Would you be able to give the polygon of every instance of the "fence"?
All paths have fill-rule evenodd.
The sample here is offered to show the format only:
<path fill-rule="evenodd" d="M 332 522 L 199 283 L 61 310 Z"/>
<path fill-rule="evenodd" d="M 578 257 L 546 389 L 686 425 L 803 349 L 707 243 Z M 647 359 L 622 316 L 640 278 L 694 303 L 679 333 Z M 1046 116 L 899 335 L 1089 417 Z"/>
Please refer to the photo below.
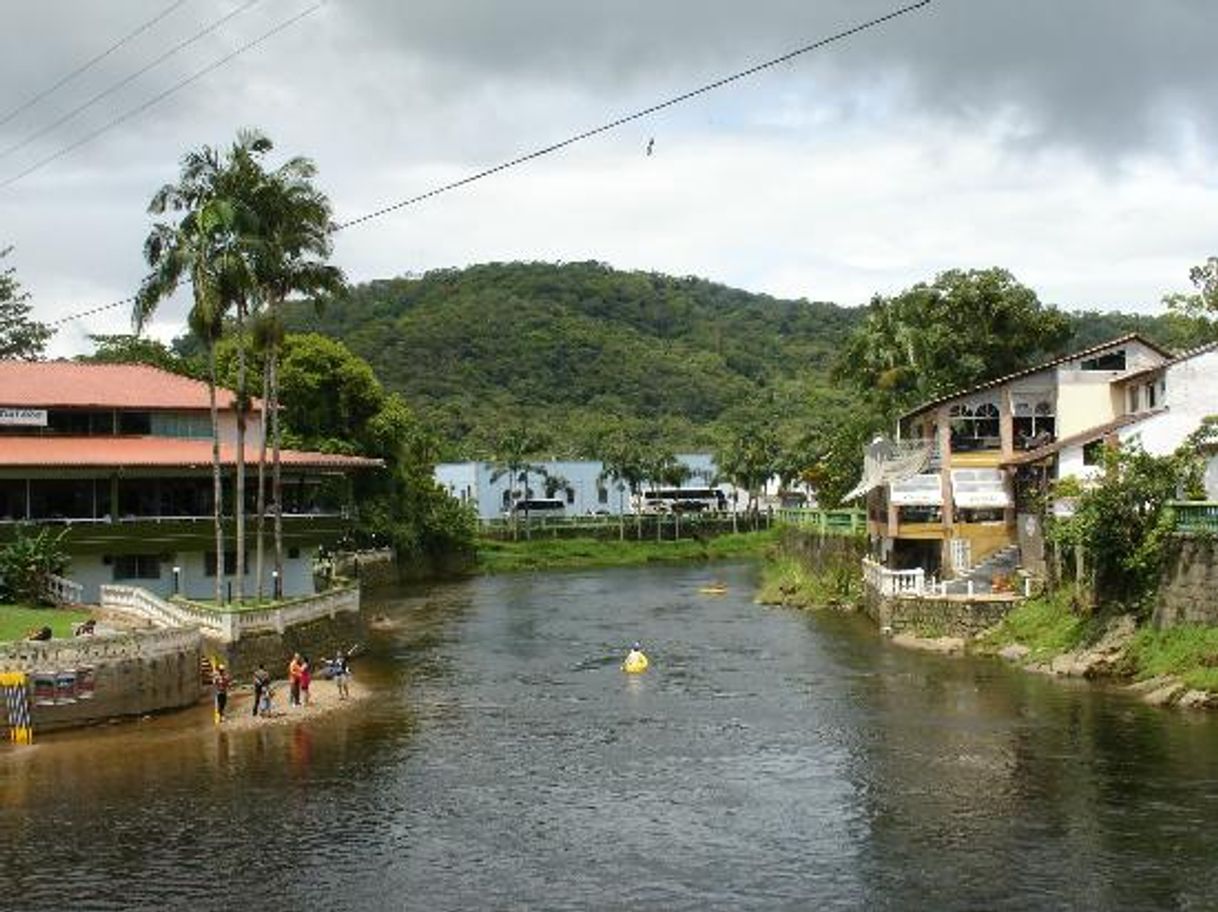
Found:
<path fill-rule="evenodd" d="M 796 509 L 781 509 L 776 512 L 775 516 L 778 521 L 794 526 L 816 530 L 823 534 L 854 535 L 863 534 L 866 530 L 866 514 L 863 510 L 845 509 L 832 510 L 815 508 L 800 508 Z"/>
<path fill-rule="evenodd" d="M 177 628 L 128 634 L 104 635 L 44 641 L 16 641 L 0 645 L 0 671 L 31 671 L 46 668 L 68 668 L 136 658 L 148 659 L 171 654 L 197 646 L 199 634 L 198 630 Z"/>
<path fill-rule="evenodd" d="M 1218 533 L 1218 502 L 1208 501 L 1209 502 L 1193 501 L 1191 502 L 1174 502 L 1168 505 L 1174 518 L 1174 528 L 1177 533 Z"/>
<path fill-rule="evenodd" d="M 46 579 L 43 586 L 44 595 L 53 603 L 59 605 L 75 605 L 83 603 L 84 595 L 83 585 L 51 573 Z"/>
<path fill-rule="evenodd" d="M 341 612 L 358 612 L 360 608 L 360 593 L 358 585 L 335 589 L 317 595 L 304 597 L 264 609 L 226 611 L 213 609 L 183 600 L 164 600 L 139 587 L 104 584 L 101 588 L 101 607 L 143 618 L 158 627 L 173 628 L 194 628 L 213 638 L 226 642 L 236 642 L 244 635 L 271 632 L 282 634 L 289 627 L 336 615 Z"/>
<path fill-rule="evenodd" d="M 909 570 L 891 570 L 865 557 L 862 562 L 863 575 L 865 584 L 883 597 L 908 596 L 922 596 L 927 590 L 924 570 L 920 568 Z"/>

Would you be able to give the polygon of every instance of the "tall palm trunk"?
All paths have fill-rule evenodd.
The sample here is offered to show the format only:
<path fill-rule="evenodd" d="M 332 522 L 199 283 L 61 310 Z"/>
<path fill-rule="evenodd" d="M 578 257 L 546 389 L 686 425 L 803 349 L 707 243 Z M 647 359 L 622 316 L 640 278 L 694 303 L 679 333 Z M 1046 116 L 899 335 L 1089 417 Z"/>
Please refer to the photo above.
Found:
<path fill-rule="evenodd" d="M 238 300 L 237 309 L 237 353 L 238 357 L 236 463 L 235 495 L 234 499 L 236 550 L 235 560 L 236 584 L 237 603 L 244 602 L 246 561 L 245 548 L 245 449 L 246 427 L 246 349 L 244 327 L 245 303 Z"/>
<path fill-rule="evenodd" d="M 213 500 L 214 531 L 216 554 L 215 581 L 215 601 L 217 605 L 223 604 L 224 545 L 222 516 L 223 500 L 220 453 L 219 417 L 216 401 L 216 365 L 214 340 L 208 340 L 208 369 L 209 405 L 212 428 Z"/>
<path fill-rule="evenodd" d="M 283 510 L 282 506 L 281 447 L 281 431 L 279 411 L 278 384 L 278 346 L 271 349 L 270 362 L 270 385 L 271 395 L 270 416 L 272 431 L 272 492 L 272 508 L 274 520 L 275 572 L 275 585 L 272 595 L 276 598 L 281 597 L 284 577 L 284 559 L 282 517 Z"/>
<path fill-rule="evenodd" d="M 266 504 L 266 480 L 265 476 L 268 433 L 267 414 L 270 380 L 270 363 L 268 354 L 264 359 L 262 378 L 262 391 L 260 411 L 260 438 L 257 479 L 256 532 L 256 595 L 260 602 L 265 596 L 265 546 L 264 539 Z"/>

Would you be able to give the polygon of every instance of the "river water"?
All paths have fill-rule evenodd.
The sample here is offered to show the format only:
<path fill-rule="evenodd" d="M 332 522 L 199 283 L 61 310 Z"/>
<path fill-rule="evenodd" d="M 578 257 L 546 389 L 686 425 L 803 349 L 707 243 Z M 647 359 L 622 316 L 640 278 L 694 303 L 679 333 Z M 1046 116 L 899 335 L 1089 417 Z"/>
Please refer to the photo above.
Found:
<path fill-rule="evenodd" d="M 393 621 L 354 668 L 375 698 L 328 718 L 246 732 L 216 731 L 201 710 L 44 739 L 32 749 L 0 752 L 0 907 L 18 909 L 597 909 L 644 905 L 658 909 L 1218 909 L 1218 719 L 1148 709 L 1118 693 L 1023 674 L 993 663 L 907 653 L 886 644 L 862 618 L 764 609 L 752 603 L 755 567 L 724 568 L 668 567 L 486 578 L 371 597 L 369 610 Z M 654 661 L 647 675 L 629 678 L 617 669 L 624 650 L 638 638 Z M 730 585 L 723 597 L 698 593 L 714 573 Z"/>

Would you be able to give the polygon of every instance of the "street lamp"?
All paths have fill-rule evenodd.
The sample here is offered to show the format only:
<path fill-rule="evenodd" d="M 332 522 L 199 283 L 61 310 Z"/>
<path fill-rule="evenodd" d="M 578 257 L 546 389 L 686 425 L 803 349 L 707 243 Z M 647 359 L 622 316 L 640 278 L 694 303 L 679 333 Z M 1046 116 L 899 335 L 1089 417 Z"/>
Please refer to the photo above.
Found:
<path fill-rule="evenodd" d="M 272 569 L 273 591 L 273 597 L 276 599 L 280 599 L 282 595 L 280 587 L 280 577 L 278 569 Z"/>
<path fill-rule="evenodd" d="M 173 581 L 173 595 L 177 597 L 180 593 L 180 583 L 181 567 L 176 565 L 172 567 Z"/>

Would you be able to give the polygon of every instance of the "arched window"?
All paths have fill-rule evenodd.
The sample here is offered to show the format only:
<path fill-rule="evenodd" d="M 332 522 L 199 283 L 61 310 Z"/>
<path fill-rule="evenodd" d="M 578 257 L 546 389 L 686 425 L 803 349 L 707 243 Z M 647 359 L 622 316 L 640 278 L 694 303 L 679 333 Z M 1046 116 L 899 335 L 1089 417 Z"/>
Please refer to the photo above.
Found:
<path fill-rule="evenodd" d="M 953 450 L 962 451 L 985 449 L 994 449 L 999 446 L 1000 422 L 1000 414 L 996 402 L 984 401 L 974 405 L 963 403 L 951 406 L 949 410 Z"/>

